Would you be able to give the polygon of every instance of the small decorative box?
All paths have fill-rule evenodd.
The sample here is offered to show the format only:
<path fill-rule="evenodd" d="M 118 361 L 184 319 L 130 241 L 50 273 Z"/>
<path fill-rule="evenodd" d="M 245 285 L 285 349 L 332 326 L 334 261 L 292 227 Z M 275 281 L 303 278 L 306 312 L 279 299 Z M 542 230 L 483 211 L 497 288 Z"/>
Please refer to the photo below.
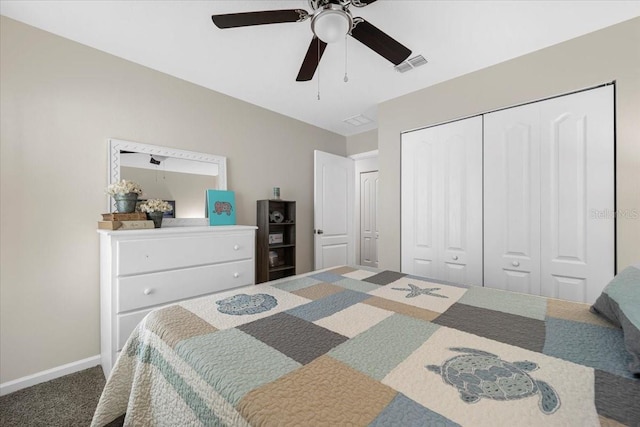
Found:
<path fill-rule="evenodd" d="M 269 236 L 268 241 L 270 245 L 273 244 L 282 244 L 283 242 L 283 233 L 270 233 Z"/>

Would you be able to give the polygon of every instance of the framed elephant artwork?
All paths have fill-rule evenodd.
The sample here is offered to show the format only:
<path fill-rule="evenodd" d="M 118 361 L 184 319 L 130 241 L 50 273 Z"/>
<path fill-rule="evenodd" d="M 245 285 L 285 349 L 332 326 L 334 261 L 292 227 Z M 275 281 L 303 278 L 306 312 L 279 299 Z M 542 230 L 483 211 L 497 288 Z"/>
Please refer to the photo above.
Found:
<path fill-rule="evenodd" d="M 206 193 L 206 198 L 207 214 L 210 226 L 225 225 L 236 225 L 236 215 L 235 194 L 233 191 L 221 190 L 215 190 L 209 189 Z"/>

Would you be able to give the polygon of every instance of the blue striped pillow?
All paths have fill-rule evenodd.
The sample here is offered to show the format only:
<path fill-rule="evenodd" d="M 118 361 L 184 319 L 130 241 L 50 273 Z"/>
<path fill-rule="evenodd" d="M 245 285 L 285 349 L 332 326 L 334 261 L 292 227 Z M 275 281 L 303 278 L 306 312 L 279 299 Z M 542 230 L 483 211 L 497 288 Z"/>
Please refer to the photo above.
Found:
<path fill-rule="evenodd" d="M 633 357 L 629 367 L 634 376 L 640 376 L 640 262 L 623 270 L 608 284 L 591 308 L 591 311 L 604 317 L 614 324 L 622 328 L 626 347 Z"/>

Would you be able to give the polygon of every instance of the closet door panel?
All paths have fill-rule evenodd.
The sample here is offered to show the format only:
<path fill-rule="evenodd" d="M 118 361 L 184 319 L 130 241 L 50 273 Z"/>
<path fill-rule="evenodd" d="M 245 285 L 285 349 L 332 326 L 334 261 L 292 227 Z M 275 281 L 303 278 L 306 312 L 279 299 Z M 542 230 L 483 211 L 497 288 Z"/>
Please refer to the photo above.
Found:
<path fill-rule="evenodd" d="M 482 135 L 482 117 L 471 118 L 439 126 L 441 155 L 443 189 L 442 226 L 442 279 L 456 283 L 482 285 Z"/>
<path fill-rule="evenodd" d="M 539 275 L 539 266 L 532 267 L 530 266 L 521 266 L 516 269 L 516 268 L 505 265 L 499 278 L 500 282 L 494 282 L 486 283 L 485 286 L 507 290 L 520 293 L 535 294 L 536 290 L 540 288 L 538 281 Z"/>
<path fill-rule="evenodd" d="M 467 230 L 465 205 L 466 197 L 466 183 L 465 174 L 466 170 L 464 161 L 465 139 L 460 135 L 455 133 L 449 138 L 443 139 L 441 146 L 445 163 L 443 170 L 444 198 L 442 219 L 444 224 L 442 230 L 443 236 L 442 279 L 455 283 L 465 283 L 466 279 L 468 259 L 466 251 L 467 246 L 466 237 Z"/>
<path fill-rule="evenodd" d="M 401 235 L 401 268 L 403 272 L 429 277 L 440 277 L 438 250 L 439 240 L 437 219 L 436 213 L 439 207 L 437 173 L 438 163 L 436 158 L 438 149 L 436 131 L 430 128 L 403 135 L 402 140 L 401 226 L 402 230 Z"/>
<path fill-rule="evenodd" d="M 586 174 L 586 161 L 585 116 L 580 117 L 567 113 L 561 113 L 555 118 L 548 118 L 549 146 L 544 147 L 545 154 L 543 172 L 546 185 L 543 186 L 543 196 L 545 207 L 545 222 L 549 228 L 545 229 L 548 238 L 546 256 L 555 261 L 568 262 L 567 267 L 586 267 Z"/>
<path fill-rule="evenodd" d="M 590 303 L 594 302 L 614 273 L 614 169 L 613 86 L 600 88 L 541 102 L 541 213 L 541 267 L 542 295 Z"/>
<path fill-rule="evenodd" d="M 407 133 L 402 136 L 402 200 L 401 204 L 402 272 L 415 274 L 457 283 L 482 285 L 482 118 L 472 118 Z"/>
<path fill-rule="evenodd" d="M 556 298 L 581 302 L 585 302 L 588 295 L 587 281 L 585 278 L 581 278 L 566 276 L 556 274 L 551 277 L 550 283 L 543 285 L 543 294 L 549 293 L 553 293 L 553 297 Z"/>
<path fill-rule="evenodd" d="M 539 176 L 540 164 L 539 141 L 539 112 L 537 103 L 485 115 L 484 162 L 484 286 L 514 291 L 535 294 L 540 294 L 539 266 L 540 260 L 540 224 L 539 207 L 540 199 Z"/>
<path fill-rule="evenodd" d="M 465 198 L 466 182 L 465 175 L 466 169 L 462 159 L 464 160 L 465 142 L 463 137 L 457 134 L 452 137 L 443 140 L 442 145 L 444 152 L 445 167 L 443 171 L 444 190 L 444 214 L 442 219 L 444 220 L 444 248 L 448 251 L 452 251 L 463 252 L 466 246 L 465 237 L 466 227 L 464 206 Z"/>

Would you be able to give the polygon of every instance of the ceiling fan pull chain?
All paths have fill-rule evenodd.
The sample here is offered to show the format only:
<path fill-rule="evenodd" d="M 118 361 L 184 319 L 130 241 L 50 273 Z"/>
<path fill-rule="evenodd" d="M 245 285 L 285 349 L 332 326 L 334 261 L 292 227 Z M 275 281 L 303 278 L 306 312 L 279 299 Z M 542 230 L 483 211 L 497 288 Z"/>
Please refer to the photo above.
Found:
<path fill-rule="evenodd" d="M 347 45 L 347 34 L 345 34 L 345 69 L 344 82 L 347 83 L 349 79 L 347 73 L 347 50 L 348 52 Z"/>

